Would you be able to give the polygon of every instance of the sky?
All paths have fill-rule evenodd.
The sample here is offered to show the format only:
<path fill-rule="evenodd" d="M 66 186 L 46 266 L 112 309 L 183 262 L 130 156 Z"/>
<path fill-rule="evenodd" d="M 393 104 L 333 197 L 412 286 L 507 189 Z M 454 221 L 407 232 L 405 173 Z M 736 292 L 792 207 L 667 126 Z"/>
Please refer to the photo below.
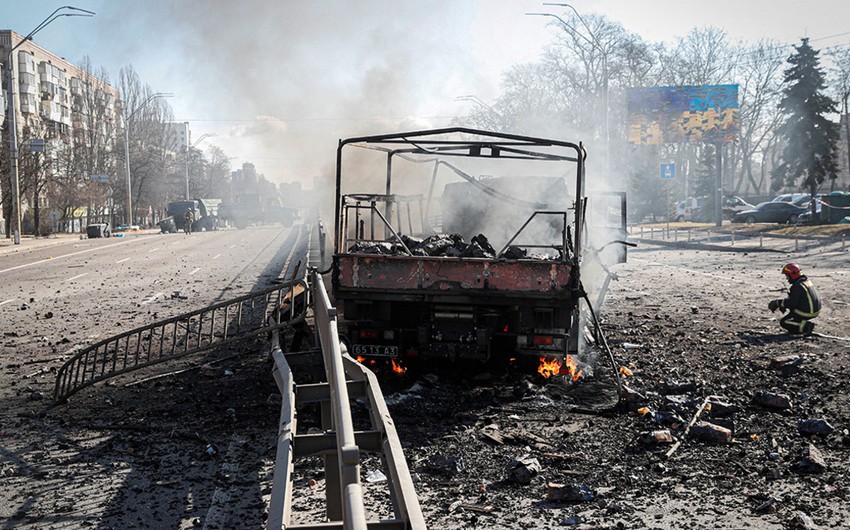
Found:
<path fill-rule="evenodd" d="M 169 92 L 175 121 L 189 121 L 193 141 L 210 134 L 198 147 L 221 146 L 236 167 L 249 161 L 272 182 L 301 182 L 309 189 L 315 178 L 332 175 L 338 139 L 358 135 L 447 126 L 454 116 L 467 114 L 475 103 L 457 98 L 472 95 L 487 103 L 498 97 L 501 76 L 511 65 L 537 61 L 557 32 L 544 17 L 525 16 L 529 11 L 565 15 L 569 9 L 528 0 L 73 0 L 0 0 L 0 27 L 26 35 L 59 6 L 70 5 L 97 13 L 94 17 L 61 17 L 39 32 L 33 41 L 76 65 L 87 55 L 95 68 L 103 67 L 116 85 L 120 69 L 130 65 L 154 92 Z M 571 4 L 580 14 L 600 13 L 650 42 L 671 42 L 696 27 L 713 26 L 725 30 L 731 39 L 752 42 L 765 38 L 794 45 L 806 35 L 816 49 L 850 43 L 846 0 L 809 1 L 761 0 L 694 2 L 679 0 L 575 0 Z"/>

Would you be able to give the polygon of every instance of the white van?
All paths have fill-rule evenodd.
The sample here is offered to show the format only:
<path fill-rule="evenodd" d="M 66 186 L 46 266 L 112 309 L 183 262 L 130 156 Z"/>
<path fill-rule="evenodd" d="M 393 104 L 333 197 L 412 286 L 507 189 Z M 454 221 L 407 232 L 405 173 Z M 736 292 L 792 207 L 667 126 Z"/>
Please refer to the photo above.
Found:
<path fill-rule="evenodd" d="M 677 202 L 675 207 L 675 211 L 672 217 L 674 221 L 680 222 L 683 221 L 694 221 L 702 215 L 704 215 L 703 209 L 707 201 L 707 197 L 692 198 L 694 197 Z"/>

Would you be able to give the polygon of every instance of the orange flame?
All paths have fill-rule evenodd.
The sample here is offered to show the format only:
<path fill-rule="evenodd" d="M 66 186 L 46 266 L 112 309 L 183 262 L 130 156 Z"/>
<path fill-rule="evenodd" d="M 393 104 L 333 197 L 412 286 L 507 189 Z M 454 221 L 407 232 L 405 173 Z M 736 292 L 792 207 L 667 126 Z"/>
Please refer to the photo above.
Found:
<path fill-rule="evenodd" d="M 544 378 L 548 378 L 559 373 L 563 362 L 556 358 L 550 360 L 545 357 L 540 357 L 540 363 L 537 370 Z"/>
<path fill-rule="evenodd" d="M 567 355 L 564 364 L 561 368 L 560 373 L 564 375 L 569 374 L 573 381 L 576 381 L 584 375 L 584 371 L 580 369 L 576 360 L 571 356 Z"/>
<path fill-rule="evenodd" d="M 358 355 L 358 356 L 355 357 L 356 361 L 362 364 L 366 361 L 366 358 Z"/>
<path fill-rule="evenodd" d="M 584 375 L 583 370 L 579 369 L 578 364 L 573 357 L 568 355 L 563 362 L 559 358 L 548 359 L 545 357 L 540 357 L 540 363 L 537 370 L 544 378 L 549 378 L 555 375 L 569 375 L 574 382 Z"/>
<path fill-rule="evenodd" d="M 392 367 L 393 372 L 400 375 L 400 374 L 404 374 L 407 370 L 407 368 L 402 366 L 395 359 L 391 359 Z"/>

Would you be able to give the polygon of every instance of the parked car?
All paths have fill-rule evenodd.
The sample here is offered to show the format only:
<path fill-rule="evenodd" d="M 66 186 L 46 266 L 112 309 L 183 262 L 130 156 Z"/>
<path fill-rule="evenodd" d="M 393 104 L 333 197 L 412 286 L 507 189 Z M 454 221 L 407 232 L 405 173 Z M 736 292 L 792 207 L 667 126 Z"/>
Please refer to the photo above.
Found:
<path fill-rule="evenodd" d="M 806 202 L 810 199 L 811 195 L 804 193 L 791 193 L 787 194 L 782 194 L 775 197 L 770 202 L 786 202 L 793 203 L 799 205 L 800 201 Z"/>
<path fill-rule="evenodd" d="M 740 212 L 755 209 L 754 205 L 737 196 L 725 196 L 722 209 L 723 217 L 726 219 L 732 219 L 736 214 Z"/>
<path fill-rule="evenodd" d="M 738 213 L 733 217 L 732 222 L 739 223 L 753 224 L 757 222 L 762 223 L 796 223 L 800 215 L 806 212 L 806 208 L 792 204 L 791 202 L 779 201 L 762 202 L 750 210 L 746 210 Z"/>
<path fill-rule="evenodd" d="M 816 218 L 812 216 L 811 200 L 801 201 L 800 206 L 805 208 L 807 210 L 798 217 L 798 222 L 802 224 L 811 224 L 820 220 L 823 204 L 823 194 L 817 194 L 815 204 Z"/>

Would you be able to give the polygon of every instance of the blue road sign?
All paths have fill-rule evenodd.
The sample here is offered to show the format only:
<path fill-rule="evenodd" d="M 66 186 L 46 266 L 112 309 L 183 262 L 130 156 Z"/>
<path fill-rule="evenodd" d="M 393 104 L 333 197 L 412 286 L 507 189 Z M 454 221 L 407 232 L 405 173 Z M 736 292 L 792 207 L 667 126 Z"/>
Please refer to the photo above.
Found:
<path fill-rule="evenodd" d="M 660 179 L 676 179 L 676 172 L 675 163 L 671 163 L 669 164 L 660 164 Z"/>

